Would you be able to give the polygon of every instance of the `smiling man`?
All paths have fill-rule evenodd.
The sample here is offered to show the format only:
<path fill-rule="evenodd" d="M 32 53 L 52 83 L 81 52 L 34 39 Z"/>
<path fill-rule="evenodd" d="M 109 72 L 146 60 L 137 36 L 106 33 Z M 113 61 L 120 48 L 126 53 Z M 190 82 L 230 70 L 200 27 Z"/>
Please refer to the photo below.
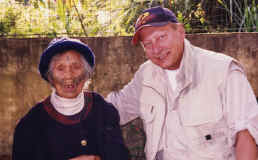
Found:
<path fill-rule="evenodd" d="M 160 7 L 155 7 L 146 10 L 140 15 L 135 25 L 135 33 L 132 42 L 135 44 L 140 43 L 145 51 L 146 56 L 149 60 L 140 66 L 131 82 L 118 92 L 113 92 L 108 95 L 107 100 L 113 103 L 118 110 L 121 118 L 121 124 L 124 124 L 138 117 L 142 117 L 147 138 L 145 149 L 147 160 L 255 160 L 257 156 L 256 145 L 258 141 L 258 108 L 253 91 L 246 77 L 243 69 L 239 62 L 231 57 L 218 53 L 202 49 L 192 45 L 189 41 L 185 39 L 185 32 L 183 24 L 179 23 L 174 13 L 168 9 Z"/>
<path fill-rule="evenodd" d="M 13 160 L 128 160 L 128 151 L 124 145 L 119 124 L 119 116 L 117 111 L 112 104 L 106 102 L 99 94 L 91 92 L 84 92 L 83 87 L 85 83 L 90 77 L 93 71 L 95 62 L 94 54 L 88 46 L 78 40 L 66 38 L 59 38 L 52 41 L 42 55 L 40 60 L 39 69 L 41 75 L 53 88 L 53 92 L 49 97 L 32 108 L 20 121 L 15 129 L 13 147 Z"/>

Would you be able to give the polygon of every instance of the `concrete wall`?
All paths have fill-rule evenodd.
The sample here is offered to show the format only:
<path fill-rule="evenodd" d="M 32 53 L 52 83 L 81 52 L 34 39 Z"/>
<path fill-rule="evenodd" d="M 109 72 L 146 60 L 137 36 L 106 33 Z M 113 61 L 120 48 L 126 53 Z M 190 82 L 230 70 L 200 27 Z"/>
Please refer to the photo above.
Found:
<path fill-rule="evenodd" d="M 37 68 L 40 55 L 51 39 L 42 38 L 30 39 L 7 39 L 1 38 L 0 41 L 0 124 L 1 128 L 0 133 L 0 159 L 9 159 L 11 150 L 13 130 L 16 124 L 23 115 L 37 102 L 48 96 L 51 91 L 49 86 L 39 75 Z M 138 46 L 132 46 L 130 42 L 131 37 L 111 37 L 107 38 L 79 38 L 92 48 L 96 55 L 96 66 L 93 78 L 89 86 L 89 89 L 100 93 L 104 96 L 111 91 L 120 89 L 130 80 L 140 64 L 146 60 L 142 49 Z M 194 44 L 203 48 L 225 53 L 236 58 L 242 63 L 246 70 L 247 76 L 257 97 L 258 95 L 258 64 L 256 63 L 258 59 L 258 33 L 230 33 L 228 34 L 201 34 L 187 35 L 188 39 Z M 128 138 L 131 126 L 124 126 L 124 136 Z M 137 145 L 142 145 L 144 142 L 142 138 L 142 132 L 139 133 Z M 129 125 L 132 125 L 141 128 L 141 122 L 138 120 Z M 127 142 L 129 146 L 136 146 L 136 142 Z M 142 149 L 140 154 L 142 156 Z"/>

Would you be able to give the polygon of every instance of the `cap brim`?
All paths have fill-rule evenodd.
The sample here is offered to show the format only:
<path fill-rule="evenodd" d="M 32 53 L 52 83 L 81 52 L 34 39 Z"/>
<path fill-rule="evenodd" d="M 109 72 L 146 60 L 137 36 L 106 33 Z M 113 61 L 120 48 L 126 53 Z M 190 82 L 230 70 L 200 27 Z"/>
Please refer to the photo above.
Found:
<path fill-rule="evenodd" d="M 151 23 L 144 25 L 141 26 L 136 30 L 132 39 L 132 44 L 135 45 L 139 42 L 139 31 L 145 27 L 150 27 L 154 26 L 155 27 L 159 26 L 163 26 L 169 23 L 168 21 L 164 22 L 157 22 Z"/>

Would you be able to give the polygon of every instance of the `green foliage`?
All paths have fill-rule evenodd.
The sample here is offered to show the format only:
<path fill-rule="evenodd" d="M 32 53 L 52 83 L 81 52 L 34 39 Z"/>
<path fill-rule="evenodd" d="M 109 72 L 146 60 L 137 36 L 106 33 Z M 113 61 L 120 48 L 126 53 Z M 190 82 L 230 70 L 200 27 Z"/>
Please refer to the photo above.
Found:
<path fill-rule="evenodd" d="M 14 0 L 6 0 L 0 2 L 0 35 L 5 36 L 27 37 L 36 36 L 49 36 L 53 37 L 66 35 L 71 36 L 114 36 L 119 35 L 125 36 L 132 35 L 134 31 L 134 23 L 143 10 L 155 6 L 160 5 L 168 8 L 174 11 L 179 21 L 184 24 L 187 32 L 191 33 L 203 31 L 207 32 L 210 23 L 206 20 L 206 14 L 202 7 L 202 1 L 178 0 L 96 0 L 30 0 L 25 3 L 18 2 Z M 239 30 L 250 31 L 257 31 L 258 19 L 257 10 L 258 7 L 255 0 L 245 0 L 241 0 L 242 4 L 236 0 L 229 0 L 235 3 L 235 9 L 232 9 L 227 0 L 217 0 L 221 5 L 226 10 L 230 13 L 232 24 L 238 24 Z M 251 5 L 249 1 L 253 1 Z"/>
<path fill-rule="evenodd" d="M 172 0 L 132 0 L 125 7 L 122 15 L 122 19 L 120 23 L 123 28 L 125 28 L 125 30 L 128 34 L 132 34 L 134 30 L 133 26 L 137 18 L 141 13 L 144 9 L 146 9 L 150 7 L 159 6 L 157 5 L 162 6 L 171 9 L 176 15 L 179 21 L 180 22 L 184 24 L 187 32 L 195 32 L 195 30 L 194 26 L 198 26 L 203 28 L 203 27 L 207 25 L 205 18 L 205 13 L 201 6 L 201 3 L 197 1 L 181 0 L 176 0 L 178 1 Z"/>
<path fill-rule="evenodd" d="M 24 3 L 18 3 L 13 0 L 9 0 L 8 2 L 1 2 L 0 5 L 0 35 L 21 37 L 28 36 L 26 37 L 35 36 L 60 36 L 64 35 L 73 36 L 94 36 L 98 35 L 102 27 L 98 22 L 97 17 L 97 12 L 99 8 L 90 0 L 86 1 L 82 6 L 78 0 L 65 0 L 67 1 L 60 0 L 44 2 L 39 0 L 30 0 L 26 6 Z"/>
<path fill-rule="evenodd" d="M 1 3 L 0 7 L 4 9 L 1 9 L 0 12 L 0 35 L 4 35 L 9 32 L 13 32 L 13 29 L 16 28 L 17 24 L 17 20 L 21 17 L 20 15 L 20 11 L 16 9 L 19 7 L 16 5 L 14 5 L 7 7 L 9 4 L 3 5 Z"/>
<path fill-rule="evenodd" d="M 203 25 L 205 21 L 199 7 L 193 8 L 193 5 L 182 0 L 175 1 L 161 0 L 120 0 L 122 1 L 114 0 L 59 0 L 53 1 L 35 0 L 31 0 L 26 3 L 18 3 L 13 0 L 9 0 L 4 3 L 1 3 L 0 10 L 2 16 L 0 18 L 0 35 L 10 35 L 18 37 L 31 36 L 59 36 L 63 35 L 74 36 L 109 36 L 124 35 L 122 36 L 132 35 L 134 31 L 134 24 L 137 18 L 144 9 L 159 5 L 173 9 L 176 13 L 180 22 L 184 23 L 187 31 L 191 31 L 192 24 L 191 21 L 193 17 L 198 20 Z"/>
<path fill-rule="evenodd" d="M 258 2 L 255 0 L 232 0 L 228 1 L 224 0 L 217 0 L 229 14 L 230 16 L 230 21 L 232 26 L 234 26 L 238 27 L 238 31 L 242 31 L 249 32 L 258 31 Z"/>
<path fill-rule="evenodd" d="M 244 13 L 244 25 L 246 29 L 246 31 L 252 32 L 250 31 L 256 31 L 257 33 L 258 29 L 258 3 L 256 6 L 255 1 L 256 0 L 253 0 L 251 5 L 245 4 L 246 6 Z"/>

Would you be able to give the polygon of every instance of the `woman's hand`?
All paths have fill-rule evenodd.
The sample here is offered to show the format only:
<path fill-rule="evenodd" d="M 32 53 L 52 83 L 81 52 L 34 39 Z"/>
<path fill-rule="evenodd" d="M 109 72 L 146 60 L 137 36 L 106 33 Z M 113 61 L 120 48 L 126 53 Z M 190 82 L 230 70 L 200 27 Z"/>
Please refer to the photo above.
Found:
<path fill-rule="evenodd" d="M 92 155 L 83 155 L 79 156 L 68 160 L 100 160 L 102 159 L 98 156 Z"/>

